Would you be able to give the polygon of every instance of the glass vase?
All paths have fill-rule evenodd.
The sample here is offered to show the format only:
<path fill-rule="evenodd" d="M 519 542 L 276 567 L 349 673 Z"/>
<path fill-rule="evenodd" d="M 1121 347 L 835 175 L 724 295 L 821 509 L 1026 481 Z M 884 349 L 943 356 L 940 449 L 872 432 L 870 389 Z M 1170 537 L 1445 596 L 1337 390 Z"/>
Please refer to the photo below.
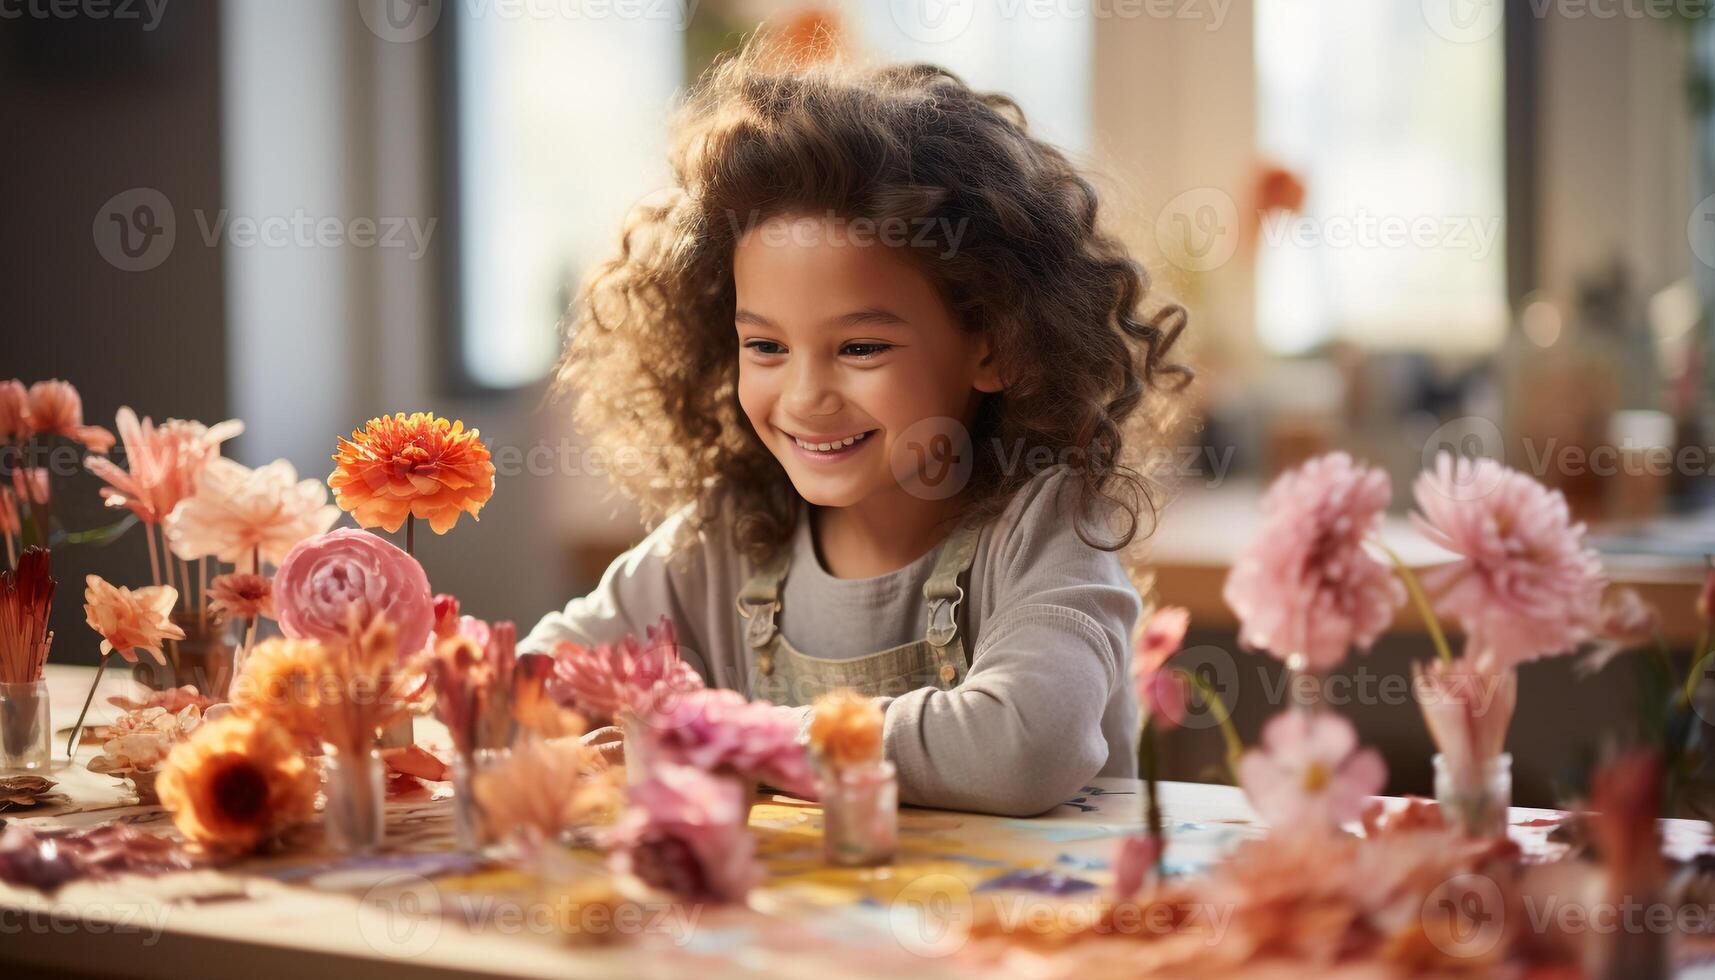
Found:
<path fill-rule="evenodd" d="M 477 852 L 496 842 L 496 835 L 492 833 L 475 794 L 474 788 L 478 774 L 494 766 L 505 762 L 510 756 L 510 748 L 497 748 L 457 754 L 453 762 L 452 771 L 455 836 L 460 851 Z"/>
<path fill-rule="evenodd" d="M 1433 758 L 1435 795 L 1448 822 L 1471 838 L 1490 838 L 1506 836 L 1512 786 L 1511 754 L 1503 753 L 1479 766 L 1478 770 L 1462 780 L 1447 764 L 1445 756 L 1438 753 Z"/>
<path fill-rule="evenodd" d="M 133 679 L 153 690 L 168 690 L 189 686 L 205 697 L 220 700 L 228 699 L 234 675 L 236 644 L 228 638 L 226 629 L 200 621 L 194 616 L 175 615 L 173 619 L 186 633 L 185 639 L 166 642 L 163 651 L 165 664 L 157 663 L 147 654 L 140 655 L 132 668 Z"/>
<path fill-rule="evenodd" d="M 898 790 L 895 767 L 883 759 L 873 764 L 825 771 L 819 782 L 824 818 L 824 855 L 829 864 L 840 866 L 866 866 L 886 863 L 892 859 L 897 845 L 898 821 Z"/>
<path fill-rule="evenodd" d="M 385 767 L 378 751 L 372 749 L 367 751 L 329 753 L 324 760 L 324 820 L 328 844 L 333 851 L 343 854 L 361 854 L 379 849 L 385 837 Z"/>
<path fill-rule="evenodd" d="M 49 694 L 45 678 L 30 682 L 18 683 L 0 683 L 0 771 L 34 771 L 47 769 L 51 760 L 51 727 Z"/>

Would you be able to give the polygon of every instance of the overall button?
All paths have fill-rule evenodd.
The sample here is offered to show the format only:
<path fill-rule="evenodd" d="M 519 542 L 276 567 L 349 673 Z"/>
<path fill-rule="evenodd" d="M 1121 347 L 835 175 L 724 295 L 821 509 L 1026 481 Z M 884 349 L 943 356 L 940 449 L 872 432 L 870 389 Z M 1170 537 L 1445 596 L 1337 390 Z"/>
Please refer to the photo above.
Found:
<path fill-rule="evenodd" d="M 956 676 L 955 668 L 951 665 L 943 665 L 940 670 L 940 678 L 944 684 L 951 684 Z"/>

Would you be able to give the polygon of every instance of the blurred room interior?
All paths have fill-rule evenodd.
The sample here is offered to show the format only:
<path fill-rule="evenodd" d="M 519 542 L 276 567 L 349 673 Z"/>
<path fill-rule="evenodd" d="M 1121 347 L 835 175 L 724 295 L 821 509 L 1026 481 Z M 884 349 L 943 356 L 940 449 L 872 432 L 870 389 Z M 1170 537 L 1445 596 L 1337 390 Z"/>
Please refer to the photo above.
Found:
<path fill-rule="evenodd" d="M 153 416 L 246 421 L 229 454 L 252 466 L 284 456 L 305 476 L 326 476 L 333 438 L 386 411 L 429 409 L 479 428 L 494 450 L 499 482 L 479 531 L 418 543 L 443 589 L 485 618 L 530 622 L 588 588 L 642 527 L 604 480 L 607 468 L 648 462 L 591 456 L 549 389 L 567 300 L 634 204 L 665 183 L 666 119 L 697 72 L 751 31 L 779 34 L 811 58 L 838 52 L 934 62 L 1018 100 L 1033 128 L 1099 174 L 1112 229 L 1147 259 L 1159 291 L 1188 305 L 1197 408 L 1175 428 L 1179 443 L 1151 456 L 1166 491 L 1161 529 L 1140 551 L 1140 585 L 1194 613 L 1190 656 L 1207 647 L 1212 678 L 1231 687 L 1241 727 L 1258 725 L 1268 706 L 1243 692 L 1281 676 L 1275 662 L 1239 651 L 1219 587 L 1269 476 L 1317 452 L 1344 447 L 1388 469 L 1397 488 L 1389 540 L 1418 549 L 1405 520 L 1411 477 L 1441 446 L 1486 453 L 1561 489 L 1593 530 L 1612 574 L 1658 603 L 1669 642 L 1688 649 L 1700 628 L 1692 604 L 1715 542 L 1708 305 L 1715 296 L 1715 182 L 1710 69 L 1715 30 L 1674 16 L 1602 16 L 1627 4 L 1561 5 L 1539 18 L 1528 4 L 1354 0 L 958 1 L 927 20 L 885 0 L 614 0 L 612 6 L 499 0 L 175 0 L 137 7 L 141 18 L 25 18 L 0 21 L 0 125 L 8 134 L 3 311 L 10 351 L 0 377 L 71 379 L 83 393 L 88 421 L 108 425 L 122 404 Z M 1580 684 L 1572 657 L 1534 665 L 1512 732 L 1520 805 L 1568 799 L 1602 729 L 1626 723 L 1633 682 L 1621 663 Z M 1390 761 L 1390 792 L 1428 792 L 1430 746 L 1419 717 L 1358 693 L 1344 710 Z M 1406 676 L 1428 640 L 1398 634 L 1345 667 L 1355 692 Z M 142 578 L 137 548 L 64 550 L 56 577 Z M 1196 779 L 1220 754 L 1211 728 L 1174 738 L 1170 776 Z M 77 602 L 60 603 L 58 661 L 96 662 Z M 68 524 L 102 520 L 93 476 L 62 497 Z"/>

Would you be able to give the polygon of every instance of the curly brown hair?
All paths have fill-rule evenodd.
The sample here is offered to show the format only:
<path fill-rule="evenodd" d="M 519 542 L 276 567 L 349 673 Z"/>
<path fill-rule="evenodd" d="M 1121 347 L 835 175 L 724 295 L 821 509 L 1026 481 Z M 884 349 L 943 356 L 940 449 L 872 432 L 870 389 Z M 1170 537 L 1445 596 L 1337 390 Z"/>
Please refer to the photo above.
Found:
<path fill-rule="evenodd" d="M 973 91 L 951 72 L 928 64 L 865 66 L 844 62 L 785 67 L 751 47 L 711 67 L 676 120 L 670 162 L 676 186 L 632 210 L 616 255 L 595 269 L 568 315 L 572 325 L 558 384 L 575 397 L 577 419 L 601 445 L 648 450 L 646 465 L 618 477 L 622 491 L 636 498 L 650 524 L 692 504 L 688 528 L 701 530 L 732 505 L 733 544 L 759 561 L 789 537 L 801 501 L 783 468 L 759 438 L 739 404 L 733 253 L 745 231 L 776 216 L 824 214 L 920 229 L 936 246 L 904 248 L 939 291 L 965 329 L 987 331 L 1005 390 L 984 397 L 971 430 L 975 462 L 956 517 L 980 521 L 998 513 L 1032 475 L 1016 461 L 1036 457 L 1077 464 L 1080 515 L 1093 515 L 1100 500 L 1121 517 L 1113 538 L 1097 542 L 1080 516 L 1077 533 L 1090 545 L 1115 551 L 1133 541 L 1145 510 L 1153 524 L 1157 506 L 1147 477 L 1123 457 L 1128 433 L 1160 428 L 1167 412 L 1138 411 L 1152 395 L 1179 393 L 1193 375 L 1167 357 L 1188 319 L 1174 303 L 1144 312 L 1150 277 L 1117 240 L 1099 229 L 1097 192 L 1060 150 L 1030 135 L 1019 107 L 1004 95 Z"/>

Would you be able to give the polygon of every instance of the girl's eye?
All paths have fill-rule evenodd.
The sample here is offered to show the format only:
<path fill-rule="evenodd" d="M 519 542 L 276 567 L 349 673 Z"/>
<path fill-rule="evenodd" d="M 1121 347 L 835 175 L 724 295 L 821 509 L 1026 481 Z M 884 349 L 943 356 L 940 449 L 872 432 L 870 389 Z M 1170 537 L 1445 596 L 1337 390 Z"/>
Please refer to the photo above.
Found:
<path fill-rule="evenodd" d="M 774 341 L 762 339 L 753 339 L 745 342 L 743 346 L 760 354 L 770 355 L 785 353 L 784 347 Z"/>
<path fill-rule="evenodd" d="M 892 348 L 891 344 L 875 343 L 854 343 L 845 346 L 842 352 L 859 359 L 869 359 Z"/>

